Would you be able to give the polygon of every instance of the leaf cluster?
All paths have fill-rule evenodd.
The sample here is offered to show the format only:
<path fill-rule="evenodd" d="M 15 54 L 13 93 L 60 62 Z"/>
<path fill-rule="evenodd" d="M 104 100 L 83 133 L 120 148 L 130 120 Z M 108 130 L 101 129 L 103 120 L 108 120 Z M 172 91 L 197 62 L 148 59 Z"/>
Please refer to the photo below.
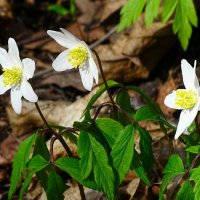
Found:
<path fill-rule="evenodd" d="M 160 0 L 130 0 L 121 8 L 121 17 L 120 22 L 118 26 L 118 31 L 121 31 L 135 23 L 142 14 L 144 10 L 144 18 L 146 26 L 148 27 L 152 24 L 153 20 L 159 16 L 159 13 L 161 13 L 161 21 L 165 23 L 173 18 L 173 33 L 178 35 L 180 41 L 183 49 L 186 50 L 192 33 L 192 26 L 197 27 L 198 23 L 198 20 L 193 0 L 164 0 L 164 4 L 163 2 L 162 5 Z"/>

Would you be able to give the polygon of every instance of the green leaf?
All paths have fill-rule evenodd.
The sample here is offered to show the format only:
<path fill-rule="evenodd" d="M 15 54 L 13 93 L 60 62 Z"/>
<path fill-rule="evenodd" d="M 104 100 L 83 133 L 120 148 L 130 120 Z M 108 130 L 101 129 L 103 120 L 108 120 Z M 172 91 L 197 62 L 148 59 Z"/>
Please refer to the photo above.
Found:
<path fill-rule="evenodd" d="M 133 113 L 132 107 L 131 106 L 130 97 L 128 93 L 124 88 L 123 90 L 119 90 L 121 91 L 117 94 L 116 102 L 119 106 L 120 104 L 120 107 L 128 113 L 131 114 Z"/>
<path fill-rule="evenodd" d="M 28 164 L 28 169 L 29 171 L 24 182 L 20 191 L 20 200 L 24 199 L 23 198 L 23 196 L 27 189 L 29 185 L 33 175 L 37 172 L 42 170 L 43 169 L 47 166 L 49 165 L 49 161 L 48 163 L 44 158 L 39 155 L 37 155 L 30 159 L 29 163 Z"/>
<path fill-rule="evenodd" d="M 106 90 L 105 84 L 104 84 L 102 85 L 101 85 L 99 89 L 98 89 L 96 93 L 90 100 L 83 113 L 83 115 L 90 111 L 93 105 L 96 101 Z M 123 86 L 119 83 L 111 80 L 108 80 L 107 83 L 109 88 L 117 87 L 121 87 Z"/>
<path fill-rule="evenodd" d="M 36 155 L 40 155 L 47 160 L 51 159 L 50 158 L 49 150 L 48 150 L 44 136 L 42 134 L 38 134 L 35 142 L 34 150 L 33 154 L 34 156 Z"/>
<path fill-rule="evenodd" d="M 50 157 L 49 150 L 48 150 L 44 136 L 42 134 L 38 134 L 37 139 L 36 137 L 35 145 L 34 149 L 33 156 L 39 155 L 41 156 L 48 161 L 49 161 Z M 40 182 L 42 186 L 45 190 L 47 189 L 48 177 L 48 171 L 46 168 L 37 172 L 36 173 L 37 177 L 38 177 Z"/>
<path fill-rule="evenodd" d="M 72 158 L 61 158 L 57 160 L 56 159 L 55 165 L 61 169 L 66 172 L 77 181 L 81 184 L 89 188 L 91 188 L 95 190 L 97 187 L 97 186 L 93 179 L 92 181 L 90 178 L 88 178 L 84 180 L 83 179 L 80 172 L 81 170 L 79 164 L 79 160 Z"/>
<path fill-rule="evenodd" d="M 200 165 L 199 167 L 192 169 L 190 173 L 191 173 L 190 181 L 191 180 L 193 180 L 195 183 L 193 191 L 195 195 L 195 196 L 194 200 L 199 200 L 200 198 Z"/>
<path fill-rule="evenodd" d="M 132 118 L 133 118 L 134 113 L 132 108 L 131 106 L 130 97 L 128 93 L 125 88 L 124 90 L 123 88 L 117 93 L 116 102 L 123 110 L 127 112 L 131 119 Z M 111 113 L 111 117 L 117 121 L 118 121 L 124 126 L 128 125 L 129 124 L 131 123 L 127 120 L 127 116 L 126 118 L 123 113 L 118 110 L 114 109 L 113 109 Z"/>
<path fill-rule="evenodd" d="M 114 144 L 116 139 L 119 134 L 120 131 L 124 129 L 124 127 L 118 122 L 112 119 L 106 118 L 100 118 L 95 121 L 96 126 L 99 128 L 99 129 L 106 139 L 110 146 L 111 148 Z"/>
<path fill-rule="evenodd" d="M 176 195 L 176 200 L 193 200 L 194 198 L 193 188 L 189 180 L 186 180 L 185 182 L 181 187 L 178 192 L 177 197 Z"/>
<path fill-rule="evenodd" d="M 46 8 L 50 11 L 52 11 L 59 15 L 64 16 L 65 16 L 69 13 L 68 9 L 67 9 L 63 6 L 59 4 L 51 4 Z"/>
<path fill-rule="evenodd" d="M 111 152 L 111 156 L 113 160 L 113 164 L 118 173 L 119 177 L 119 183 L 121 183 L 127 173 L 130 168 L 133 156 L 134 145 L 134 141 L 133 137 L 134 133 L 134 128 L 132 124 L 130 125 L 126 126 L 124 130 L 120 131 L 120 133 L 116 139 L 115 144 L 114 144 Z"/>
<path fill-rule="evenodd" d="M 143 165 L 144 168 L 147 173 L 149 173 L 153 167 L 154 162 L 154 158 L 152 150 L 152 139 L 148 132 L 143 128 L 139 127 L 138 128 L 138 129 L 140 133 L 140 144 L 141 158 Z"/>
<path fill-rule="evenodd" d="M 145 22 L 147 27 L 148 27 L 152 24 L 153 20 L 157 17 L 159 9 L 160 1 L 161 0 L 148 0 L 147 3 L 146 7 L 145 8 Z"/>
<path fill-rule="evenodd" d="M 137 122 L 141 121 L 150 120 L 155 121 L 159 121 L 160 119 L 160 117 L 157 112 L 148 106 L 144 106 L 140 108 L 136 111 L 135 115 L 135 119 Z"/>
<path fill-rule="evenodd" d="M 112 199 L 114 198 L 115 188 L 115 179 L 113 170 L 109 162 L 108 156 L 103 146 L 93 137 L 88 133 L 86 132 L 81 131 L 80 134 L 78 144 L 78 152 L 79 156 L 81 159 L 79 163 L 81 171 L 82 177 L 84 180 L 90 176 L 92 171 L 93 172 L 94 178 L 97 185 L 98 190 L 103 192 L 107 195 L 108 199 Z"/>
<path fill-rule="evenodd" d="M 89 137 L 87 132 L 81 131 L 79 136 L 78 145 L 78 154 L 80 157 L 81 158 L 80 163 L 81 173 L 82 179 L 84 179 L 88 177 L 92 171 L 93 163 L 92 165 L 93 159 L 92 161 L 93 154 L 91 150 L 91 146 Z"/>
<path fill-rule="evenodd" d="M 150 185 L 150 181 L 146 172 L 145 171 L 144 167 L 142 165 L 140 156 L 136 150 L 134 150 L 133 158 L 132 162 L 131 169 L 135 170 L 136 174 L 140 177 L 139 178 L 143 180 L 145 184 Z"/>
<path fill-rule="evenodd" d="M 129 0 L 122 8 L 120 13 L 121 15 L 120 23 L 119 23 L 118 27 L 118 31 L 121 31 L 128 27 L 129 27 L 134 23 L 135 23 L 141 14 L 143 9 L 145 5 L 145 0 Z"/>
<path fill-rule="evenodd" d="M 46 193 L 47 197 L 48 200 L 64 200 L 64 196 L 63 194 L 68 187 L 67 186 L 63 180 L 54 170 L 53 168 L 50 172 L 48 180 L 48 185 Z"/>
<path fill-rule="evenodd" d="M 164 4 L 162 12 L 162 20 L 163 22 L 167 22 L 170 18 L 174 12 L 176 8 L 178 1 L 176 0 L 165 0 L 164 3 Z"/>
<path fill-rule="evenodd" d="M 198 153 L 200 153 L 200 145 L 195 145 L 197 146 L 190 146 L 190 147 L 186 149 L 186 151 L 197 154 Z"/>
<path fill-rule="evenodd" d="M 173 24 L 173 32 L 176 33 L 178 32 L 178 37 L 184 50 L 186 50 L 192 33 L 192 25 L 196 27 L 197 27 L 198 21 L 198 20 L 195 8 L 192 0 L 179 0 L 177 4 L 176 9 L 175 16 Z"/>
<path fill-rule="evenodd" d="M 93 171 L 96 184 L 97 184 L 98 190 L 102 191 L 105 193 L 109 200 L 114 200 L 114 196 L 116 188 L 115 179 L 114 173 L 112 167 L 110 166 L 108 157 L 106 151 L 105 151 L 103 146 L 91 136 L 89 135 L 91 145 L 91 149 L 93 153 Z"/>
<path fill-rule="evenodd" d="M 14 158 L 13 165 L 13 169 L 11 175 L 11 184 L 9 189 L 8 198 L 9 200 L 12 199 L 12 195 L 15 193 L 17 186 L 21 181 L 21 175 L 25 175 L 26 169 L 26 165 L 29 159 L 30 153 L 32 149 L 32 147 L 35 142 L 37 134 L 36 133 L 27 138 L 20 144 L 16 154 Z"/>
<path fill-rule="evenodd" d="M 174 177 L 184 174 L 185 172 L 182 160 L 181 159 L 178 155 L 172 155 L 168 161 L 167 165 L 165 166 L 164 173 L 164 177 L 163 177 L 161 189 L 159 195 L 159 200 L 163 200 L 163 195 L 166 188 L 168 184 Z"/>

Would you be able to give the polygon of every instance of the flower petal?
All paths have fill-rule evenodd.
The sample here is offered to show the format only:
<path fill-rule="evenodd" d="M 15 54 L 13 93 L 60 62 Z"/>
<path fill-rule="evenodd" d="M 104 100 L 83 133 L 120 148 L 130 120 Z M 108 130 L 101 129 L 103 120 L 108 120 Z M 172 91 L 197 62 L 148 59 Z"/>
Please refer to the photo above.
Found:
<path fill-rule="evenodd" d="M 73 67 L 68 61 L 68 57 L 67 59 L 68 53 L 71 49 L 67 49 L 69 50 L 66 50 L 59 54 L 55 60 L 53 61 L 52 66 L 53 67 L 55 71 L 63 71 L 68 69 L 72 69 Z"/>
<path fill-rule="evenodd" d="M 22 103 L 22 99 L 21 101 L 22 96 L 21 89 L 20 91 L 19 87 L 15 87 L 11 89 L 11 103 L 14 110 L 17 114 L 20 114 L 21 113 Z"/>
<path fill-rule="evenodd" d="M 98 84 L 98 69 L 96 65 L 96 63 L 95 63 L 93 58 L 90 58 L 89 61 L 89 66 L 92 74 L 95 80 L 96 84 Z"/>
<path fill-rule="evenodd" d="M 5 49 L 1 48 L 0 49 L 0 64 L 1 64 L 3 69 L 6 70 L 7 68 L 11 68 L 12 67 L 14 63 L 12 63 L 12 61 L 9 55 Z"/>
<path fill-rule="evenodd" d="M 176 91 L 173 91 L 173 92 L 169 94 L 165 97 L 164 104 L 169 107 L 175 109 L 181 110 L 183 109 L 175 105 L 175 103 Z"/>
<path fill-rule="evenodd" d="M 81 42 L 81 41 L 72 34 L 65 29 L 61 28 L 60 29 L 64 34 L 65 35 L 70 39 L 73 40 L 78 43 Z"/>
<path fill-rule="evenodd" d="M 177 128 L 175 136 L 175 139 L 177 139 L 191 124 L 194 120 L 197 114 L 199 106 L 199 104 L 195 105 L 192 109 L 187 109 L 182 111 L 179 118 L 179 122 Z"/>
<path fill-rule="evenodd" d="M 80 43 L 76 41 L 70 37 L 69 38 L 64 34 L 60 32 L 49 30 L 47 32 L 48 36 L 49 35 L 58 43 L 62 46 L 66 48 L 72 48 L 78 45 Z"/>
<path fill-rule="evenodd" d="M 12 59 L 15 64 L 15 66 L 20 67 L 22 68 L 22 64 L 20 59 L 18 47 L 15 40 L 13 38 L 9 38 L 8 43 L 8 53 Z"/>
<path fill-rule="evenodd" d="M 11 86 L 5 86 L 3 83 L 3 78 L 4 77 L 0 76 L 0 95 L 4 94 L 5 92 L 11 88 Z"/>
<path fill-rule="evenodd" d="M 26 77 L 27 80 L 33 77 L 35 69 L 35 63 L 32 59 L 26 58 L 22 60 L 23 66 L 23 73 Z"/>
<path fill-rule="evenodd" d="M 81 66 L 81 68 L 79 70 L 82 82 L 85 89 L 91 91 L 93 84 L 93 76 L 89 68 L 89 64 L 87 61 L 84 66 Z"/>
<path fill-rule="evenodd" d="M 27 100 L 31 102 L 37 102 L 38 98 L 34 91 L 33 91 L 32 87 L 28 81 L 24 80 L 21 84 L 21 90 L 23 97 Z"/>
<path fill-rule="evenodd" d="M 184 84 L 186 89 L 195 89 L 196 91 L 195 84 L 196 75 L 195 72 L 195 68 L 193 68 L 184 58 L 181 62 L 181 67 L 182 71 L 183 81 Z"/>

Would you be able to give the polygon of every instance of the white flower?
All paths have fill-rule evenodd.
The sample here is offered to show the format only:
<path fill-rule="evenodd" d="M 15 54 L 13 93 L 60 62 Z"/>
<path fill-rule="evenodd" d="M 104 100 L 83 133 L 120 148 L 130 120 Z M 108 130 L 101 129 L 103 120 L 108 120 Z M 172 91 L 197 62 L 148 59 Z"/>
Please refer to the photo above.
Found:
<path fill-rule="evenodd" d="M 187 131 L 187 129 L 191 124 L 194 120 L 198 112 L 200 104 L 200 94 L 199 83 L 196 74 L 196 62 L 195 60 L 194 69 L 184 58 L 181 62 L 181 65 L 183 80 L 184 85 L 186 89 L 179 89 L 166 96 L 164 102 L 168 107 L 181 110 L 180 116 L 175 136 L 176 140 L 182 133 Z"/>
<path fill-rule="evenodd" d="M 78 68 L 80 73 L 82 82 L 85 89 L 91 91 L 93 84 L 93 79 L 95 79 L 95 82 L 98 83 L 98 70 L 96 65 L 92 57 L 92 54 L 89 48 L 86 44 L 85 42 L 79 40 L 74 36 L 68 32 L 64 29 L 60 28 L 63 33 L 55 31 L 49 30 L 47 32 L 56 42 L 67 49 L 58 55 L 58 56 L 54 61 L 52 65 L 55 70 L 58 71 L 63 71 L 68 69 L 77 68 Z"/>
<path fill-rule="evenodd" d="M 27 80 L 33 77 L 34 72 L 35 68 L 35 63 L 32 59 L 26 58 L 21 61 L 19 55 L 19 51 L 16 43 L 14 39 L 13 38 L 9 38 L 8 43 L 8 53 L 5 49 L 1 48 L 0 49 L 0 63 L 3 69 L 3 73 L 0 77 L 0 95 L 4 94 L 7 90 L 11 89 L 11 103 L 13 108 L 16 113 L 20 114 L 21 112 L 22 102 L 21 100 L 22 96 L 27 100 L 31 102 L 36 102 L 38 99 L 37 95 L 34 92 L 31 86 Z"/>

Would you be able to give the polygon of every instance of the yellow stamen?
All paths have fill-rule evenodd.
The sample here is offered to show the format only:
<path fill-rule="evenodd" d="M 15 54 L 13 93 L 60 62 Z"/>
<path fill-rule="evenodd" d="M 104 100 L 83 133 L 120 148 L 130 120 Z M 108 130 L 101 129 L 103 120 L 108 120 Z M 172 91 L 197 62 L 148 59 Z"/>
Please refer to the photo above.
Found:
<path fill-rule="evenodd" d="M 2 75 L 3 77 L 3 84 L 6 86 L 12 86 L 21 82 L 22 76 L 22 72 L 21 68 L 15 66 L 10 69 L 6 69 Z"/>
<path fill-rule="evenodd" d="M 194 90 L 179 89 L 177 90 L 176 91 L 175 103 L 176 105 L 177 106 L 184 109 L 188 109 L 194 107 L 195 103 L 196 105 L 197 99 L 197 95 Z"/>
<path fill-rule="evenodd" d="M 70 51 L 69 50 L 68 57 L 68 61 L 74 68 L 78 68 L 87 60 L 88 60 L 89 55 L 87 50 L 85 46 L 81 45 L 78 46 Z"/>

